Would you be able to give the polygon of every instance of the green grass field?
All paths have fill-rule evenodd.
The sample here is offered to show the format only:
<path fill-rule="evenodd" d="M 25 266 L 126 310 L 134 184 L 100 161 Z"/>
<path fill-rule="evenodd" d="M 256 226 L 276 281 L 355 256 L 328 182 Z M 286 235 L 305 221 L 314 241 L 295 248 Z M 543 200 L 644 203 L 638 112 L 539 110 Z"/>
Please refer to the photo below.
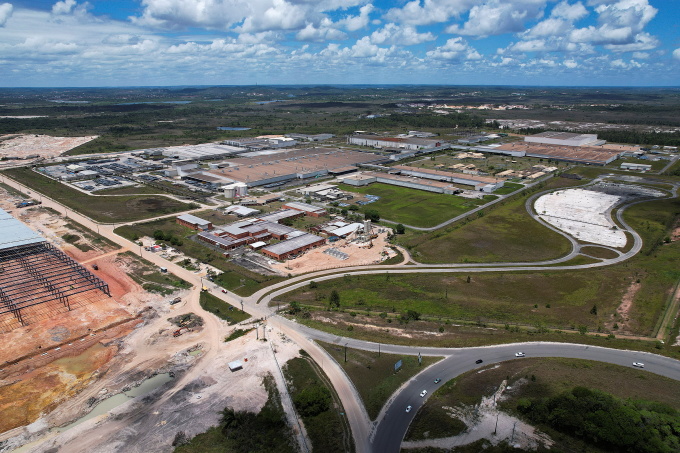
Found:
<path fill-rule="evenodd" d="M 285 295 L 282 299 L 322 308 L 328 306 L 327 295 L 335 289 L 340 294 L 341 308 L 347 311 L 369 311 L 375 313 L 404 313 L 410 309 L 429 317 L 458 320 L 531 325 L 542 324 L 552 328 L 568 329 L 583 326 L 595 331 L 604 321 L 604 316 L 591 315 L 592 306 L 597 305 L 598 313 L 607 314 L 614 312 L 620 302 L 625 286 L 621 284 L 625 275 L 625 271 L 609 272 L 605 275 L 589 271 L 573 271 L 567 272 L 548 270 L 538 273 L 438 274 L 384 275 L 343 278 L 318 282 L 316 289 L 305 288 Z M 468 274 L 472 279 L 467 283 Z"/>
<path fill-rule="evenodd" d="M 98 190 L 93 194 L 97 195 L 119 195 L 160 194 L 165 194 L 166 192 L 149 186 L 143 185 L 145 186 L 131 186 L 115 188 Z"/>
<path fill-rule="evenodd" d="M 486 222 L 464 222 L 440 230 L 400 241 L 411 253 L 415 261 L 423 263 L 480 263 L 503 262 L 532 262 L 553 259 L 566 255 L 570 249 L 570 242 L 563 237 L 536 222 L 523 212 L 523 199 L 499 208 L 490 214 Z"/>
<path fill-rule="evenodd" d="M 98 222 L 110 223 L 139 220 L 147 218 L 191 209 L 192 206 L 166 197 L 150 195 L 146 196 L 90 196 L 37 173 L 28 168 L 16 168 L 3 171 L 3 174 L 33 189 Z"/>
<path fill-rule="evenodd" d="M 426 438 L 425 433 L 429 431 L 429 439 L 459 434 L 461 428 L 456 419 L 452 419 L 443 407 L 454 407 L 462 404 L 468 406 L 478 404 L 484 396 L 489 396 L 497 390 L 503 380 L 509 379 L 508 383 L 514 390 L 507 393 L 508 397 L 500 403 L 502 409 L 513 412 L 520 398 L 538 398 L 556 395 L 577 385 L 600 390 L 621 398 L 643 399 L 663 402 L 677 409 L 680 409 L 680 382 L 640 370 L 605 363 L 571 359 L 547 358 L 528 358 L 503 362 L 497 366 L 489 367 L 482 373 L 471 371 L 443 384 L 438 390 L 433 393 L 416 416 L 407 435 L 407 439 L 415 439 Z"/>
<path fill-rule="evenodd" d="M 505 182 L 503 186 L 500 188 L 494 191 L 493 193 L 497 195 L 503 195 L 511 193 L 525 186 L 522 184 L 515 183 L 511 182 Z"/>
<path fill-rule="evenodd" d="M 213 295 L 203 291 L 200 295 L 200 304 L 203 309 L 214 314 L 222 319 L 226 320 L 231 325 L 235 324 L 250 318 L 249 314 L 241 311 L 239 307 L 234 307 L 221 299 Z"/>
<path fill-rule="evenodd" d="M 360 207 L 360 212 L 367 210 L 377 210 L 382 218 L 396 222 L 419 227 L 431 227 L 439 224 L 451 218 L 464 213 L 497 198 L 492 195 L 487 195 L 481 200 L 467 199 L 453 195 L 441 194 L 403 187 L 377 183 L 368 186 L 358 187 L 340 184 L 339 189 L 349 192 L 375 195 L 381 197 L 378 201 Z"/>
<path fill-rule="evenodd" d="M 410 250 L 415 260 L 424 263 L 467 263 L 490 262 L 530 262 L 557 258 L 568 253 L 570 249 L 570 242 L 561 235 L 539 224 L 527 212 L 525 206 L 526 196 L 518 195 L 497 204 L 487 213 L 482 216 L 474 215 L 453 225 L 429 233 L 407 235 L 398 239 L 400 243 Z M 545 188 L 576 184 L 571 180 L 555 178 L 549 181 Z"/>
<path fill-rule="evenodd" d="M 356 387 L 361 396 L 370 418 L 375 419 L 383 406 L 392 394 L 405 382 L 428 366 L 438 361 L 440 358 L 428 357 L 422 357 L 422 365 L 418 365 L 418 358 L 413 356 L 385 354 L 358 350 L 347 348 L 347 359 L 345 363 L 345 347 L 338 345 L 318 342 L 340 365 L 345 371 Z M 402 360 L 403 366 L 398 372 L 394 373 L 394 365 L 398 360 Z"/>

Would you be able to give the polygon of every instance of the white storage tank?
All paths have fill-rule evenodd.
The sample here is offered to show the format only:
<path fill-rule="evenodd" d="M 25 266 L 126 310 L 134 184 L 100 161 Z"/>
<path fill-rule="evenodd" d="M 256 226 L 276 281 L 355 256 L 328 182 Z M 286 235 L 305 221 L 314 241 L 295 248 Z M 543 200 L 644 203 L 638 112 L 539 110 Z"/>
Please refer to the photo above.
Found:
<path fill-rule="evenodd" d="M 224 186 L 223 185 L 222 189 L 226 198 L 235 198 L 236 194 L 236 186 L 235 184 L 232 184 Z"/>
<path fill-rule="evenodd" d="M 236 191 L 236 196 L 242 197 L 247 195 L 248 191 L 248 187 L 247 184 L 240 182 L 234 184 Z"/>

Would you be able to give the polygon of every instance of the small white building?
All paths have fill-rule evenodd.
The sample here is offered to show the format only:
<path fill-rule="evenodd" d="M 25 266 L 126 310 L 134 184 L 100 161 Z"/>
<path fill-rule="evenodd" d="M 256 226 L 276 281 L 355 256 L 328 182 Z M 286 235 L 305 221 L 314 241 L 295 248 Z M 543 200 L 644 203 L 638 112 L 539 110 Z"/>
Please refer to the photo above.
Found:
<path fill-rule="evenodd" d="M 652 165 L 647 164 L 631 163 L 622 163 L 620 167 L 620 168 L 624 170 L 643 171 L 649 171 L 652 169 Z"/>

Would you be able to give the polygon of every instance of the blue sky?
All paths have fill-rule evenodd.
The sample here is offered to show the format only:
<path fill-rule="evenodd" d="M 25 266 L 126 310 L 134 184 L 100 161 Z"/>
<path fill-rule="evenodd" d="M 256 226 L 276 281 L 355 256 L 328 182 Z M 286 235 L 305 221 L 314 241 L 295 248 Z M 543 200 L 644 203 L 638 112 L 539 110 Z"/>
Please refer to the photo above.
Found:
<path fill-rule="evenodd" d="M 101 1 L 0 0 L 0 86 L 110 86 L 284 84 L 455 84 L 578 86 L 680 86 L 680 2 L 676 0 L 207 0 L 139 0 Z"/>

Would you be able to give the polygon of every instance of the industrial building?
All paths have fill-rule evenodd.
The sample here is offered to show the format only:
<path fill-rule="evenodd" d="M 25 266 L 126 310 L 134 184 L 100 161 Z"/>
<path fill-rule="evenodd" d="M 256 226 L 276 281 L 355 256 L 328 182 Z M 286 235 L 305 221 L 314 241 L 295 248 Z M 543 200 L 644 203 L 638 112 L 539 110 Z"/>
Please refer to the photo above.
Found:
<path fill-rule="evenodd" d="M 313 135 L 301 134 L 294 133 L 292 134 L 287 134 L 284 136 L 297 140 L 302 141 L 317 142 L 327 140 L 336 136 L 333 134 L 317 134 Z"/>
<path fill-rule="evenodd" d="M 306 180 L 333 174 L 355 171 L 356 165 L 385 160 L 381 156 L 371 153 L 333 148 L 312 148 L 288 150 L 248 157 L 240 157 L 228 160 L 219 164 L 215 168 L 201 173 L 233 182 L 245 183 L 249 187 L 261 186 L 270 187 L 275 187 L 294 180 Z"/>
<path fill-rule="evenodd" d="M 211 222 L 189 214 L 185 214 L 177 217 L 175 221 L 179 224 L 195 230 L 206 231 L 212 229 L 212 224 Z"/>
<path fill-rule="evenodd" d="M 302 235 L 262 248 L 262 253 L 277 260 L 282 261 L 300 253 L 325 244 L 326 239 L 309 233 L 303 233 Z"/>
<path fill-rule="evenodd" d="M 217 159 L 226 157 L 231 155 L 238 154 L 248 151 L 246 147 L 233 146 L 223 143 L 207 143 L 208 144 L 174 146 L 170 147 L 163 147 L 140 150 L 138 150 L 149 156 L 160 155 L 177 159 L 199 160 L 208 159 Z"/>
<path fill-rule="evenodd" d="M 581 134 L 565 132 L 557 132 L 547 131 L 540 133 L 525 137 L 523 141 L 530 143 L 548 144 L 552 145 L 577 147 L 582 146 L 597 146 L 605 144 L 606 140 L 598 140 L 597 135 L 595 134 Z"/>
<path fill-rule="evenodd" d="M 85 304 L 94 302 L 110 295 L 108 285 L 29 228 L 3 210 L 0 210 L 0 237 L 5 238 L 0 241 L 0 313 L 0 330 L 5 332 L 31 323 L 36 320 L 72 310 Z"/>
<path fill-rule="evenodd" d="M 385 137 L 374 135 L 355 134 L 348 137 L 347 143 L 355 145 L 377 148 L 392 148 L 408 150 L 424 150 L 439 147 L 442 143 L 441 141 L 414 137 Z"/>
<path fill-rule="evenodd" d="M 623 170 L 644 171 L 649 171 L 652 169 L 652 165 L 647 164 L 631 163 L 622 163 L 619 167 Z"/>
<path fill-rule="evenodd" d="M 471 186 L 477 191 L 491 192 L 503 186 L 505 181 L 499 178 L 461 173 L 448 172 L 437 170 L 398 165 L 390 168 L 399 171 L 401 175 L 412 176 L 420 178 Z"/>
<path fill-rule="evenodd" d="M 500 150 L 524 152 L 525 156 L 557 160 L 562 161 L 595 165 L 605 165 L 613 161 L 618 158 L 622 151 L 609 149 L 601 147 L 587 146 L 561 146 L 545 144 L 522 142 L 506 143 L 496 149 Z"/>
<path fill-rule="evenodd" d="M 282 206 L 285 209 L 289 209 L 301 211 L 305 213 L 305 215 L 315 217 L 320 217 L 326 215 L 325 209 L 309 204 L 300 202 L 296 202 L 288 202 Z"/>
<path fill-rule="evenodd" d="M 273 149 L 296 146 L 297 142 L 294 138 L 280 135 L 268 135 L 264 136 L 244 138 L 235 138 L 226 140 L 222 142 L 223 144 L 241 148 L 245 148 L 250 151 Z"/>

